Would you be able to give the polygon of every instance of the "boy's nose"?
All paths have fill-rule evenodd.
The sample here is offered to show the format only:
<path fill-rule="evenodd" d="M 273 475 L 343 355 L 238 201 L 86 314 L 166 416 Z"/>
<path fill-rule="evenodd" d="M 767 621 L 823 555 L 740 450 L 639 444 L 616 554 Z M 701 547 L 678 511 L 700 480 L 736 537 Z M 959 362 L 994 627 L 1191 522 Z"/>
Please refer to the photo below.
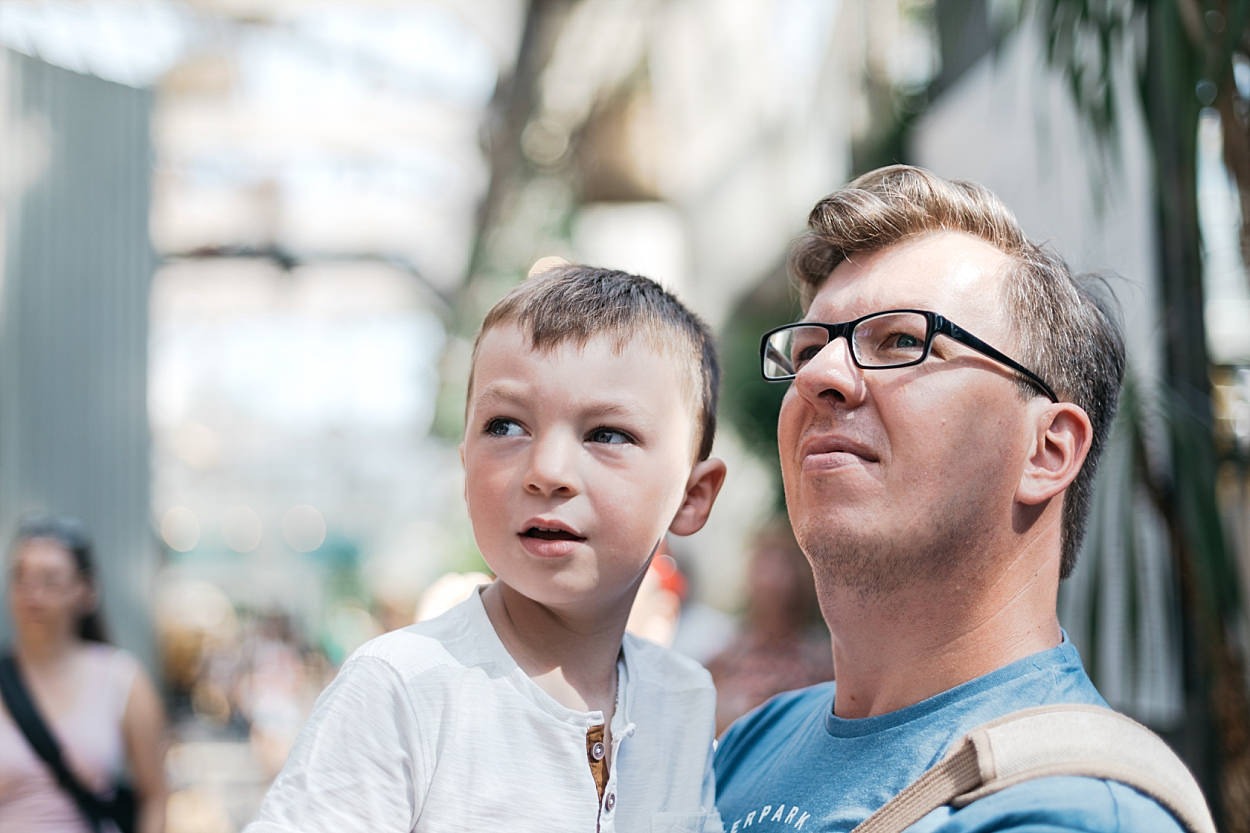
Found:
<path fill-rule="evenodd" d="M 526 478 L 525 487 L 528 492 L 541 495 L 574 494 L 578 491 L 576 465 L 576 448 L 573 443 L 558 437 L 547 436 L 536 438 L 532 446 Z"/>

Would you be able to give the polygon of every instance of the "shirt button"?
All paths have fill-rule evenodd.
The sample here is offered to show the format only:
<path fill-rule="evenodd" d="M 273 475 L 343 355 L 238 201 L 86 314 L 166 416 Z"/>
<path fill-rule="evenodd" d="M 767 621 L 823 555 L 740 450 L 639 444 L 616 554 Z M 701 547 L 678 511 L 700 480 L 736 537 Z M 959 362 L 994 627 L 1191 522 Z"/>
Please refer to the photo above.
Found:
<path fill-rule="evenodd" d="M 605 753 L 605 745 L 601 742 L 595 742 L 591 748 L 591 756 L 595 762 L 603 760 Z"/>
<path fill-rule="evenodd" d="M 606 795 L 605 802 L 605 809 L 610 813 L 613 809 L 616 802 L 616 798 L 614 792 L 610 792 Z"/>

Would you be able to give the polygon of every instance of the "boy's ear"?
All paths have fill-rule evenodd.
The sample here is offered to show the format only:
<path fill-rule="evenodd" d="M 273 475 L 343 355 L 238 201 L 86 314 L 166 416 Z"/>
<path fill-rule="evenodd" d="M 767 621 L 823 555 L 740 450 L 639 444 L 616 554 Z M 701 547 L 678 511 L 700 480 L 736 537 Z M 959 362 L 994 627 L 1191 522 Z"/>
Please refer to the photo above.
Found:
<path fill-rule="evenodd" d="M 1086 411 L 1071 403 L 1049 404 L 1036 423 L 1035 440 L 1029 457 L 1025 462 L 1017 492 L 1017 500 L 1027 505 L 1038 505 L 1060 493 L 1069 486 L 1081 470 L 1092 442 L 1092 426 Z"/>
<path fill-rule="evenodd" d="M 710 458 L 695 464 L 687 483 L 684 500 L 670 524 L 669 531 L 677 535 L 685 536 L 697 532 L 704 526 L 725 479 L 727 471 L 726 463 L 717 458 Z"/>
<path fill-rule="evenodd" d="M 530 267 L 527 274 L 527 279 L 537 275 L 555 268 L 571 265 L 567 259 L 556 255 L 549 255 L 538 258 Z"/>

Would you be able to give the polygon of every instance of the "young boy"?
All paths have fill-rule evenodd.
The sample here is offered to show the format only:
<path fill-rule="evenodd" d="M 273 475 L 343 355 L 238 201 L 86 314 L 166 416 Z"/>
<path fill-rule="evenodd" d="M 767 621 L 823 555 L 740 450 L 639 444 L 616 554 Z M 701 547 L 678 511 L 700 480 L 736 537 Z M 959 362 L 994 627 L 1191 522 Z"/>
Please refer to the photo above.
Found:
<path fill-rule="evenodd" d="M 497 579 L 442 616 L 381 636 L 356 651 L 325 691 L 247 833 L 302 831 L 586 831 L 719 830 L 709 760 L 713 739 L 714 693 L 708 673 L 691 661 L 625 633 L 626 620 L 653 553 L 666 532 L 688 535 L 702 528 L 725 477 L 724 463 L 711 457 L 719 370 L 711 337 L 704 324 L 655 282 L 621 272 L 566 265 L 533 276 L 510 292 L 486 315 L 474 349 L 461 454 L 465 470 L 465 495 L 478 547 Z"/>

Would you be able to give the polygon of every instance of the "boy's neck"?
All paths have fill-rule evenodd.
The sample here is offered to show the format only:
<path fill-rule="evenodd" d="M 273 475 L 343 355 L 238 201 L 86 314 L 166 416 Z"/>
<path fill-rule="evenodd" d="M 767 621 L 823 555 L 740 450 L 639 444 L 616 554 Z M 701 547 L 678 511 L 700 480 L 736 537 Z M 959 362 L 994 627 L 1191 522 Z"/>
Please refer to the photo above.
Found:
<path fill-rule="evenodd" d="M 497 579 L 481 593 L 486 614 L 504 646 L 523 671 L 558 702 L 572 709 L 604 712 L 605 722 L 610 722 L 616 701 L 617 666 L 625 622 L 605 621 L 612 617 L 598 616 L 587 622 L 573 621 L 526 597 Z"/>

